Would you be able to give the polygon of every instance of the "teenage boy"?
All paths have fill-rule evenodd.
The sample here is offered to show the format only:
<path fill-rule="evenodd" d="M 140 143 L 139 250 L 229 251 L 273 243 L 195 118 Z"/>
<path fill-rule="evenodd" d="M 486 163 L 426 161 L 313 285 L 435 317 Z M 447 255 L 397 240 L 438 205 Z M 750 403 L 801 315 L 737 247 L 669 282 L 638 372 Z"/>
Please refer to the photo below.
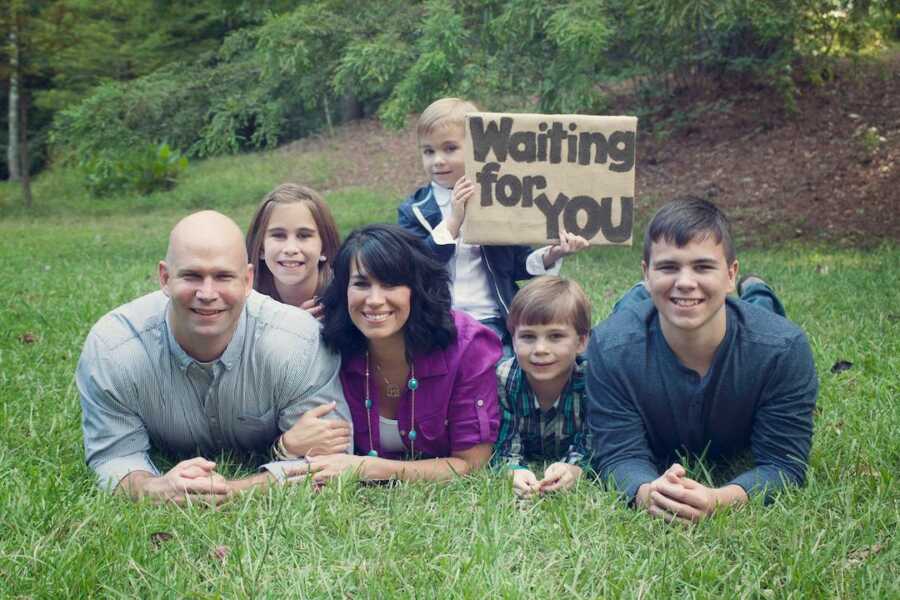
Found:
<path fill-rule="evenodd" d="M 513 299 L 507 321 L 515 356 L 499 363 L 497 367 L 499 398 L 502 410 L 501 424 L 492 461 L 494 466 L 507 468 L 511 474 L 514 492 L 521 497 L 571 488 L 586 469 L 590 470 L 590 444 L 584 421 L 585 385 L 584 378 L 586 363 L 580 355 L 585 349 L 590 331 L 591 315 L 590 303 L 580 286 L 573 281 L 553 276 L 542 276 L 527 284 Z M 540 480 L 527 463 L 549 463 Z"/>
<path fill-rule="evenodd" d="M 456 98 L 443 98 L 432 103 L 421 115 L 417 125 L 417 138 L 424 170 L 430 181 L 407 198 L 398 209 L 398 224 L 424 240 L 437 258 L 446 264 L 450 273 L 453 308 L 466 312 L 494 330 L 503 341 L 507 355 L 509 346 L 505 323 L 511 301 L 517 290 L 516 281 L 544 274 L 558 274 L 563 257 L 588 247 L 588 240 L 560 229 L 560 243 L 533 251 L 530 247 L 518 245 L 485 246 L 462 243 L 458 237 L 465 218 L 467 202 L 474 196 L 474 184 L 464 176 L 465 148 L 465 114 L 479 110 L 473 103 Z"/>
<path fill-rule="evenodd" d="M 726 297 L 734 288 L 739 269 L 726 216 L 707 200 L 687 198 L 664 205 L 653 218 L 645 235 L 642 266 L 644 281 L 630 291 L 607 320 L 594 329 L 588 353 L 588 423 L 593 438 L 594 464 L 601 478 L 612 481 L 628 500 L 656 517 L 692 522 L 706 517 L 722 506 L 741 504 L 757 493 L 769 496 L 786 485 L 803 484 L 813 429 L 813 416 L 818 384 L 810 346 L 802 330 L 775 312 L 784 312 L 770 288 L 759 278 L 746 279 L 738 288 L 742 300 Z M 750 448 L 755 465 L 721 487 L 708 487 L 688 477 L 677 458 L 685 454 L 715 460 L 745 452 Z"/>

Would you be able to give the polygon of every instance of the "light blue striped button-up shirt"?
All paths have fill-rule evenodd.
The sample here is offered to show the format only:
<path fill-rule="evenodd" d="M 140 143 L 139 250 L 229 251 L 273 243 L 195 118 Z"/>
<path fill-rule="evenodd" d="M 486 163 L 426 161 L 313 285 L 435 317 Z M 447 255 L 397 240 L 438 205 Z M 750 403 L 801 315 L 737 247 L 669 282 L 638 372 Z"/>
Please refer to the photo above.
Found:
<path fill-rule="evenodd" d="M 338 409 L 327 417 L 351 421 L 339 379 L 340 358 L 321 345 L 318 322 L 306 312 L 253 291 L 248 298 L 233 337 L 223 355 L 212 363 L 199 363 L 186 354 L 175 339 L 166 319 L 169 300 L 160 290 L 119 307 L 101 318 L 88 335 L 76 372 L 76 382 L 81 398 L 86 461 L 98 476 L 100 487 L 112 490 L 126 474 L 138 470 L 159 474 L 148 454 L 152 447 L 174 457 L 212 456 L 225 449 L 248 455 L 267 451 L 280 433 L 290 428 L 303 413 L 316 406 L 336 400 Z"/>

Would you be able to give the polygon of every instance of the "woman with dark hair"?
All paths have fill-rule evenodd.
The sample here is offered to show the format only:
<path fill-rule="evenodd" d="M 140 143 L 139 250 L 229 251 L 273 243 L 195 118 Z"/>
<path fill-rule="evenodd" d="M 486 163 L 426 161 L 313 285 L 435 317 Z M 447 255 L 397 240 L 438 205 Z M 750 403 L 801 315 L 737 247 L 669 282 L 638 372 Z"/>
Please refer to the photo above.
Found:
<path fill-rule="evenodd" d="M 464 313 L 452 311 L 447 270 L 431 256 L 422 242 L 396 225 L 378 224 L 357 229 L 348 237 L 335 258 L 333 279 L 322 299 L 325 310 L 323 336 L 326 345 L 342 354 L 341 381 L 353 420 L 356 455 L 308 456 L 313 479 L 320 483 L 348 470 L 355 470 L 363 480 L 444 480 L 476 470 L 488 462 L 500 426 L 494 365 L 501 355 L 501 345 L 495 333 Z"/>

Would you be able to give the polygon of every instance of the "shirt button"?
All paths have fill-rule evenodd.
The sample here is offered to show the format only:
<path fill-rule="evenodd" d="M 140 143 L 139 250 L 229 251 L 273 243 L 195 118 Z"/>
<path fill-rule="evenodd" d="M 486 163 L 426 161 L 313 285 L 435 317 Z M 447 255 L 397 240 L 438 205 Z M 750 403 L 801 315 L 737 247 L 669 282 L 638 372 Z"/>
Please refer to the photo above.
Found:
<path fill-rule="evenodd" d="M 476 405 L 480 407 L 481 407 L 484 405 L 484 401 L 480 399 L 476 401 Z"/>

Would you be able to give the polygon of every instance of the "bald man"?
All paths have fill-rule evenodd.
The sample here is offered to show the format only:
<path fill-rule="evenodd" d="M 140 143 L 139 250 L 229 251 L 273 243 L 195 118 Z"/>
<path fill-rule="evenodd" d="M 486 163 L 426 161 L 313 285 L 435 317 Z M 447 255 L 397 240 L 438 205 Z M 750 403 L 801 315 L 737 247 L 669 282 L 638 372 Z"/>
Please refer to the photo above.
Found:
<path fill-rule="evenodd" d="M 237 491 L 284 478 L 284 461 L 265 463 L 263 472 L 240 480 L 226 480 L 209 458 L 226 451 L 257 461 L 271 450 L 282 460 L 310 454 L 350 451 L 350 419 L 338 376 L 339 358 L 320 344 L 318 322 L 303 310 L 277 302 L 252 290 L 253 268 L 249 265 L 242 233 L 232 219 L 213 211 L 202 211 L 184 218 L 172 229 L 166 258 L 158 264 L 160 289 L 107 313 L 90 331 L 76 371 L 76 382 L 81 398 L 86 459 L 102 488 L 158 500 L 222 501 Z M 150 458 L 151 450 L 182 461 L 162 474 Z"/>

